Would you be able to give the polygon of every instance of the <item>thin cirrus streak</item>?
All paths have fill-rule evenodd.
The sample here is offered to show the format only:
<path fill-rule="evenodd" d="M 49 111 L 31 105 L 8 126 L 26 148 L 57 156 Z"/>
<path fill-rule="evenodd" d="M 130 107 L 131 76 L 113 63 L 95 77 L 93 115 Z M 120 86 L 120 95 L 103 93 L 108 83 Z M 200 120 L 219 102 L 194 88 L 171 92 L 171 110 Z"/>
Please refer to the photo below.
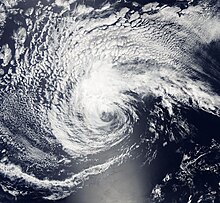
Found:
<path fill-rule="evenodd" d="M 14 32 L 12 37 L 15 43 L 15 54 L 12 64 L 16 64 L 16 74 L 12 75 L 9 86 L 2 89 L 1 107 L 1 145 L 5 146 L 0 165 L 0 172 L 6 180 L 1 185 L 4 190 L 15 196 L 26 195 L 25 185 L 29 185 L 35 191 L 40 191 L 42 198 L 54 200 L 63 198 L 69 195 L 83 182 L 93 175 L 97 175 L 104 172 L 114 165 L 122 163 L 131 157 L 134 150 L 139 147 L 139 143 L 129 141 L 134 133 L 134 127 L 141 119 L 142 113 L 149 110 L 145 107 L 146 97 L 162 97 L 162 106 L 174 117 L 173 108 L 180 103 L 190 107 L 189 98 L 191 98 L 196 108 L 200 108 L 215 115 L 219 116 L 219 110 L 220 98 L 215 92 L 211 85 L 204 80 L 207 75 L 192 54 L 201 46 L 220 39 L 219 16 L 215 15 L 215 11 L 203 4 L 185 9 L 178 16 L 179 8 L 166 6 L 162 7 L 155 3 L 145 5 L 138 12 L 126 7 L 115 11 L 113 5 L 107 4 L 101 9 L 77 5 L 73 10 L 69 10 L 71 2 L 62 4 L 63 1 L 55 1 L 61 8 L 61 13 L 54 11 L 55 4 L 49 5 L 37 4 L 36 8 L 31 8 L 26 11 L 25 18 L 26 28 L 21 26 Z M 9 48 L 6 44 L 2 56 L 5 65 L 10 63 L 12 56 Z M 12 9 L 16 2 L 1 9 L 8 9 L 9 13 L 17 12 Z M 71 166 L 77 163 L 82 166 L 71 172 Z M 47 169 L 51 177 L 47 178 L 41 176 Z M 53 178 L 54 168 L 58 168 L 57 178 Z M 10 183 L 14 181 L 20 182 L 22 186 L 15 186 Z M 106 154 L 107 159 L 97 157 L 101 153 Z M 6 12 L 0 17 L 4 21 Z M 9 84 L 6 79 L 1 84 Z"/>

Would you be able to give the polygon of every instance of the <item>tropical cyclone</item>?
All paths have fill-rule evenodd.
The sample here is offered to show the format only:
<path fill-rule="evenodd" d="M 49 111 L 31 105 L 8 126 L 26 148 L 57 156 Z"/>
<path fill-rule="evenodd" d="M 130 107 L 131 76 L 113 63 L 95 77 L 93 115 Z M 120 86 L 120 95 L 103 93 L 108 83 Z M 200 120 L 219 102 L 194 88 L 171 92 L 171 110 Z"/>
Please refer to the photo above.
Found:
<path fill-rule="evenodd" d="M 97 9 L 83 5 L 76 5 L 73 10 L 69 7 L 73 2 L 56 1 L 45 5 L 39 2 L 32 8 L 14 9 L 17 4 L 4 1 L 4 9 L 8 8 L 7 15 L 11 17 L 20 13 L 25 19 L 23 23 L 15 23 L 19 26 L 12 34 L 15 52 L 13 56 L 10 45 L 6 44 L 2 47 L 0 56 L 5 66 L 9 65 L 8 69 L 1 69 L 1 93 L 0 144 L 5 147 L 1 154 L 0 172 L 4 178 L 2 188 L 14 196 L 27 195 L 26 185 L 39 193 L 43 198 L 56 200 L 70 195 L 80 184 L 91 176 L 101 174 L 116 164 L 122 164 L 132 156 L 137 156 L 134 151 L 139 148 L 140 143 L 153 142 L 142 135 L 147 136 L 145 132 L 135 132 L 135 126 L 142 122 L 146 123 L 145 129 L 154 135 L 157 140 L 159 130 L 164 127 L 156 123 L 151 115 L 146 122 L 143 114 L 155 115 L 163 121 L 163 113 L 159 112 L 158 107 L 148 104 L 150 98 L 160 98 L 162 109 L 167 112 L 170 117 L 176 118 L 174 111 L 179 104 L 190 108 L 201 109 L 214 115 L 219 116 L 220 97 L 206 79 L 210 77 L 199 64 L 194 54 L 201 46 L 219 40 L 220 35 L 219 18 L 213 10 L 205 4 L 190 7 L 181 11 L 178 7 L 160 6 L 156 3 L 146 5 L 139 9 L 135 9 L 127 7 L 116 9 L 116 5 L 108 3 L 101 8 Z M 178 125 L 184 125 L 186 133 L 190 134 L 189 124 L 183 118 L 178 117 Z M 133 135 L 139 133 L 139 142 L 131 141 Z M 2 22 L 7 14 L 4 10 L 0 16 Z M 16 71 L 11 74 L 12 70 L 10 64 L 16 66 Z M 75 171 L 71 171 L 71 167 L 76 165 L 80 165 Z M 11 185 L 12 181 L 17 181 L 18 185 Z M 105 158 L 99 157 L 100 153 L 105 154 Z"/>

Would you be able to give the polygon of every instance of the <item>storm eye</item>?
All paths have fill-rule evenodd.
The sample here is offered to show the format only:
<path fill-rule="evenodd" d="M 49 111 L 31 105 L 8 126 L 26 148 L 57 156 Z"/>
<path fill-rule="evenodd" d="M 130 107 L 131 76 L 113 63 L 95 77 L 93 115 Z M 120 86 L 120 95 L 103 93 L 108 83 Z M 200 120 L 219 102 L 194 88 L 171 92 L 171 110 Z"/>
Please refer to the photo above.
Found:
<path fill-rule="evenodd" d="M 109 122 L 113 120 L 114 116 L 115 115 L 111 112 L 109 112 L 103 111 L 100 118 L 101 118 L 101 120 L 105 122 Z"/>

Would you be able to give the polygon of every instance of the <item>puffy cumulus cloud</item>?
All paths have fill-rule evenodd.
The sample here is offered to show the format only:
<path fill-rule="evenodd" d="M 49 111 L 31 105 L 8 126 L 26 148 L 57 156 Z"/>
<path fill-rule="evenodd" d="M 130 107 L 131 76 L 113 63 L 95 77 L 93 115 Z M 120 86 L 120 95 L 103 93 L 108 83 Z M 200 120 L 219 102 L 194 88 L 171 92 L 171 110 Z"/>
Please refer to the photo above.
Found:
<path fill-rule="evenodd" d="M 1 1 L 5 6 L 7 8 L 11 8 L 15 6 L 20 2 L 23 0 L 3 0 Z"/>
<path fill-rule="evenodd" d="M 56 5 L 61 7 L 68 8 L 69 8 L 70 4 L 76 1 L 77 0 L 55 0 Z"/>
<path fill-rule="evenodd" d="M 3 5 L 0 4 L 0 26 L 2 27 L 4 25 L 6 18 L 7 17 L 6 12 L 3 6 Z"/>

